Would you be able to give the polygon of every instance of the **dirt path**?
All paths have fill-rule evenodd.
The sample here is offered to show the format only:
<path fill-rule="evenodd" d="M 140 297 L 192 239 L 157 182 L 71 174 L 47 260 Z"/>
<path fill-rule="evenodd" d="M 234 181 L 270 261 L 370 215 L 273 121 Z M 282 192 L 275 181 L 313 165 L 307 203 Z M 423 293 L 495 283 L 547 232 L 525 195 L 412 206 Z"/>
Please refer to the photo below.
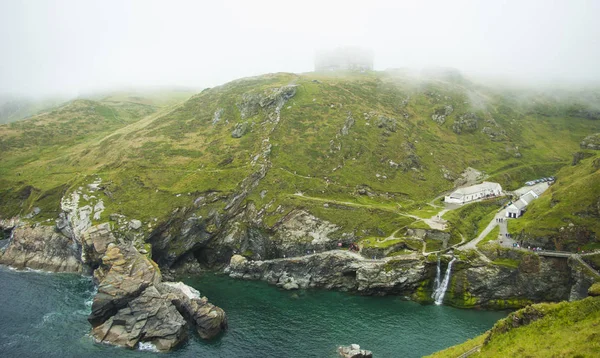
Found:
<path fill-rule="evenodd" d="M 465 250 L 472 249 L 477 249 L 476 245 L 488 235 L 495 227 L 499 225 L 498 219 L 505 219 L 506 209 L 502 209 L 495 215 L 494 219 L 492 219 L 488 225 L 477 238 L 473 239 L 459 248 Z"/>

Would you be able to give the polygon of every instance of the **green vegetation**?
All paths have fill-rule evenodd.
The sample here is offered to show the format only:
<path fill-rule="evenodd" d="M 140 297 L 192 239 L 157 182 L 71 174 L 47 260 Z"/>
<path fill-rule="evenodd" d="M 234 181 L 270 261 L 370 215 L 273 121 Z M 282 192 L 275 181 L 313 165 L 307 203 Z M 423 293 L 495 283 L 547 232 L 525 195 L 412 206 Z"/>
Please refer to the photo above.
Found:
<path fill-rule="evenodd" d="M 585 261 L 591 266 L 597 270 L 600 270 L 600 253 L 591 255 L 584 256 L 582 257 L 584 261 Z"/>
<path fill-rule="evenodd" d="M 592 152 L 590 157 L 580 161 L 576 166 L 566 166 L 557 173 L 557 182 L 553 185 L 539 198 L 530 204 L 524 216 L 516 220 L 509 221 L 509 232 L 513 235 L 519 235 L 523 233 L 525 241 L 529 238 L 549 238 L 555 249 L 574 251 L 578 249 L 589 251 L 600 247 L 600 198 L 600 155 Z"/>
<path fill-rule="evenodd" d="M 26 214 L 40 206 L 41 212 L 33 221 L 53 220 L 59 209 L 58 198 L 101 177 L 103 189 L 96 195 L 104 201 L 105 215 L 116 213 L 145 222 L 164 222 L 176 208 L 187 208 L 188 212 L 204 217 L 223 210 L 231 198 L 243 191 L 242 187 L 264 167 L 264 174 L 249 191 L 243 204 L 250 204 L 263 213 L 261 224 L 270 229 L 293 210 L 302 209 L 341 228 L 333 234 L 352 233 L 358 239 L 403 236 L 407 228 L 428 228 L 426 224 L 404 215 L 431 218 L 438 210 L 427 203 L 453 186 L 453 180 L 468 167 L 477 168 L 510 189 L 535 176 L 549 175 L 570 161 L 582 138 L 600 130 L 600 122 L 582 114 L 571 98 L 557 100 L 538 93 L 528 93 L 529 101 L 519 101 L 512 94 L 463 81 L 431 80 L 418 81 L 393 71 L 337 74 L 272 74 L 238 80 L 187 97 L 189 93 L 109 94 L 74 101 L 29 119 L 0 126 L 0 218 Z M 450 244 L 475 237 L 486 226 L 502 203 L 492 200 L 465 206 L 447 214 L 452 234 Z M 190 209 L 196 199 L 215 192 L 215 200 L 196 210 Z M 431 118 L 451 107 L 442 123 Z M 441 242 L 428 240 L 428 250 L 441 248 Z M 238 139 L 231 135 L 235 128 L 247 129 Z M 592 158 L 583 161 L 574 168 L 590 167 Z M 579 214 L 582 224 L 598 225 L 592 221 Z M 559 174 L 557 187 L 568 179 L 566 174 Z M 486 101 L 475 104 L 470 101 L 474 94 Z M 528 225 L 526 230 L 547 230 Z M 464 126 L 467 119 L 474 126 Z"/>
<path fill-rule="evenodd" d="M 484 239 L 482 239 L 478 244 L 477 242 L 477 247 L 480 248 L 484 246 L 489 242 L 496 240 L 498 237 L 500 229 L 499 226 L 496 226 L 486 235 Z"/>
<path fill-rule="evenodd" d="M 425 252 L 431 252 L 438 251 L 444 248 L 443 245 L 443 241 L 439 240 L 427 238 L 425 240 L 426 248 Z"/>
<path fill-rule="evenodd" d="M 515 269 L 519 267 L 520 261 L 514 259 L 506 258 L 499 258 L 497 259 L 492 261 L 493 264 L 506 267 Z"/>
<path fill-rule="evenodd" d="M 477 237 L 493 219 L 505 200 L 506 199 L 499 199 L 487 200 L 466 205 L 445 214 L 444 219 L 448 220 L 450 231 L 453 237 L 462 235 L 469 241 Z"/>
<path fill-rule="evenodd" d="M 512 313 L 506 318 L 498 321 L 492 329 L 484 334 L 464 343 L 436 353 L 429 357 L 455 357 L 472 349 L 479 349 L 472 357 L 514 357 L 518 356 L 537 357 L 561 356 L 566 357 L 594 357 L 600 349 L 600 343 L 597 325 L 600 320 L 600 297 L 590 297 L 580 301 L 545 304 L 536 304 Z"/>

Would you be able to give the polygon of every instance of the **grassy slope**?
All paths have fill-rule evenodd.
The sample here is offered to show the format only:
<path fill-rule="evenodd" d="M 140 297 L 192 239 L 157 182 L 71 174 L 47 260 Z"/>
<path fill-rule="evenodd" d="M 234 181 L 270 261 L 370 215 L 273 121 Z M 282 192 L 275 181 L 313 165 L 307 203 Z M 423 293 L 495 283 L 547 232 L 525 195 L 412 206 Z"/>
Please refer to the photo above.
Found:
<path fill-rule="evenodd" d="M 481 347 L 480 351 L 469 357 L 596 357 L 600 349 L 600 338 L 598 328 L 600 320 L 600 297 L 589 297 L 580 301 L 545 304 L 536 304 L 510 314 L 508 317 L 497 322 L 491 331 L 459 345 L 447 349 L 434 354 L 428 357 L 456 357 L 476 347 Z M 542 318 L 513 329 L 513 322 L 522 322 L 533 316 Z M 483 343 L 489 335 L 489 343 Z"/>
<path fill-rule="evenodd" d="M 557 182 L 553 185 L 539 198 L 530 205 L 527 212 L 522 218 L 509 222 L 509 231 L 515 235 L 519 234 L 522 230 L 529 235 L 536 237 L 552 237 L 556 243 L 558 248 L 574 250 L 579 247 L 588 250 L 600 247 L 600 155 L 592 152 L 590 158 L 583 160 L 574 166 L 567 166 L 557 173 Z M 569 235 L 569 224 L 573 224 L 575 228 L 581 227 L 586 228 L 587 233 L 583 232 L 573 235 Z M 589 240 L 590 235 L 595 236 L 595 240 Z M 566 227 L 566 230 L 561 231 L 561 227 Z"/>
<path fill-rule="evenodd" d="M 455 210 L 449 212 L 444 215 L 444 219 L 448 220 L 451 233 L 455 236 L 463 235 L 467 241 L 474 239 L 484 230 L 502 206 L 505 199 L 499 198 L 501 199 L 492 199 L 478 202 L 463 206 Z"/>
<path fill-rule="evenodd" d="M 414 210 L 416 203 L 423 202 L 452 187 L 452 182 L 443 178 L 443 170 L 456 176 L 469 166 L 484 170 L 503 184 L 514 187 L 525 179 L 550 174 L 569 160 L 582 138 L 600 130 L 600 121 L 568 116 L 556 107 L 541 114 L 532 105 L 497 92 L 462 81 L 449 82 L 441 79 L 419 81 L 391 73 L 372 72 L 364 74 L 274 74 L 239 80 L 197 94 L 181 105 L 160 108 L 138 101 L 131 102 L 116 95 L 101 102 L 77 101 L 59 110 L 18 123 L 0 127 L 1 152 L 0 175 L 2 202 L 0 216 L 29 212 L 34 205 L 52 211 L 44 206 L 67 189 L 91 181 L 90 175 L 99 175 L 112 195 L 104 198 L 107 212 L 116 212 L 145 221 L 166 216 L 176 207 L 188 206 L 202 192 L 217 191 L 223 196 L 233 193 L 243 179 L 256 170 L 249 162 L 260 151 L 262 140 L 269 137 L 271 145 L 271 169 L 248 199 L 267 211 L 266 224 L 272 224 L 292 209 L 300 207 L 355 232 L 359 236 L 385 237 L 411 222 L 396 215 L 397 211 Z M 297 84 L 297 93 L 281 109 L 281 120 L 277 126 L 267 123 L 264 110 L 242 119 L 239 107 L 244 95 L 265 93 L 288 84 Z M 473 113 L 479 118 L 477 131 L 454 134 L 452 127 L 464 113 Z M 434 123 L 430 115 L 450 104 L 454 110 L 443 124 Z M 251 130 L 240 139 L 230 137 L 234 126 L 246 122 Z M 379 128 L 379 116 L 395 119 L 395 128 Z M 480 130 L 487 126 L 500 133 L 494 141 Z M 350 115 L 355 122 L 346 135 L 341 135 L 342 128 Z M 357 188 L 367 188 L 372 195 L 357 195 Z M 213 125 L 214 113 L 221 110 L 221 120 Z M 27 195 L 28 185 L 34 188 L 35 196 Z M 401 164 L 399 169 L 390 166 L 390 161 Z M 149 106 L 157 112 L 144 113 Z M 298 192 L 304 193 L 304 197 L 293 196 Z"/>

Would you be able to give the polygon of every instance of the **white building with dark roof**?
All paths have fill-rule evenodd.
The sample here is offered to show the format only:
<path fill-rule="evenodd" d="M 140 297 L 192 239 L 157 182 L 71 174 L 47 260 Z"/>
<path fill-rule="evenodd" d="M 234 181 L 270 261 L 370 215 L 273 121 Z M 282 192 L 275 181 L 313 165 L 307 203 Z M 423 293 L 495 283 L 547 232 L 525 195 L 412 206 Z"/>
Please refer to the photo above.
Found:
<path fill-rule="evenodd" d="M 500 184 L 491 182 L 483 182 L 483 183 L 467 187 L 457 189 L 452 193 L 448 196 L 445 196 L 445 203 L 463 204 L 490 197 L 498 196 L 502 196 L 502 189 Z"/>
<path fill-rule="evenodd" d="M 525 211 L 527 206 L 534 200 L 540 196 L 536 192 L 532 190 L 523 195 L 516 201 L 510 204 L 507 208 L 506 213 L 506 217 L 511 218 L 517 218 L 523 215 Z"/>

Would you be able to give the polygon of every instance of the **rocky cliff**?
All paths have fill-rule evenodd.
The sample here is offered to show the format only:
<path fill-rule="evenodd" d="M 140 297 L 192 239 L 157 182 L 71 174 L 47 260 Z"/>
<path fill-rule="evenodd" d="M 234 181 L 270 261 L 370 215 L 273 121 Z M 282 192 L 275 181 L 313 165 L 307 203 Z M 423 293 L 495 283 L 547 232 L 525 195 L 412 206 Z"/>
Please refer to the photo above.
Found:
<path fill-rule="evenodd" d="M 130 242 L 126 243 L 114 236 L 108 223 L 89 227 L 75 231 L 61 219 L 56 226 L 29 225 L 16 219 L 1 222 L 0 229 L 11 234 L 4 240 L 0 254 L 0 263 L 20 268 L 30 268 L 58 272 L 93 273 L 98 288 L 89 318 L 92 328 L 91 336 L 99 342 L 107 343 L 130 348 L 137 348 L 141 345 L 150 346 L 160 351 L 168 351 L 187 339 L 188 327 L 192 325 L 202 339 L 212 339 L 227 328 L 227 318 L 225 312 L 212 304 L 196 290 L 181 283 L 163 282 L 158 265 Z"/>
<path fill-rule="evenodd" d="M 259 261 L 253 261 L 239 255 L 233 256 L 229 266 L 224 270 L 230 277 L 255 280 L 262 280 L 288 290 L 315 287 L 355 292 L 368 295 L 401 295 L 425 303 L 432 302 L 437 261 L 432 258 L 420 258 L 402 257 L 380 260 L 367 260 L 357 254 L 341 250 L 290 258 Z M 566 258 L 541 257 L 534 254 L 524 255 L 517 267 L 509 267 L 485 261 L 473 256 L 456 251 L 457 262 L 453 266 L 451 278 L 444 300 L 445 304 L 463 308 L 478 307 L 497 309 L 521 307 L 533 302 L 572 300 L 580 299 L 587 296 L 587 291 L 594 281 L 593 277 L 586 273 L 579 263 Z M 441 259 L 441 271 L 444 272 L 450 258 L 446 256 Z"/>
<path fill-rule="evenodd" d="M 3 248 L 0 248 L 0 263 L 18 268 L 28 268 L 59 272 L 73 272 L 82 273 L 88 270 L 83 263 L 81 257 L 81 245 L 70 238 L 56 231 L 54 227 L 27 224 L 16 219 L 0 221 L 0 230 L 10 233 L 5 241 Z"/>
<path fill-rule="evenodd" d="M 357 292 L 364 294 L 379 295 L 387 294 L 408 295 L 414 292 L 429 275 L 431 267 L 427 267 L 423 259 L 367 260 L 356 254 L 339 250 L 292 258 L 258 261 L 251 261 L 240 255 L 233 256 L 230 264 L 225 270 L 231 277 L 266 281 L 286 289 L 293 289 L 314 287 Z"/>
<path fill-rule="evenodd" d="M 227 319 L 223 310 L 209 303 L 206 297 L 201 297 L 198 291 L 182 283 L 161 282 L 160 272 L 156 264 L 132 247 L 110 243 L 106 248 L 100 268 L 95 271 L 95 278 L 99 280 L 98 291 L 93 301 L 91 314 L 88 319 L 93 326 L 91 335 L 98 341 L 130 348 L 137 348 L 141 344 L 152 344 L 158 351 L 168 351 L 187 339 L 188 324 L 192 324 L 203 339 L 212 339 L 227 327 Z"/>

